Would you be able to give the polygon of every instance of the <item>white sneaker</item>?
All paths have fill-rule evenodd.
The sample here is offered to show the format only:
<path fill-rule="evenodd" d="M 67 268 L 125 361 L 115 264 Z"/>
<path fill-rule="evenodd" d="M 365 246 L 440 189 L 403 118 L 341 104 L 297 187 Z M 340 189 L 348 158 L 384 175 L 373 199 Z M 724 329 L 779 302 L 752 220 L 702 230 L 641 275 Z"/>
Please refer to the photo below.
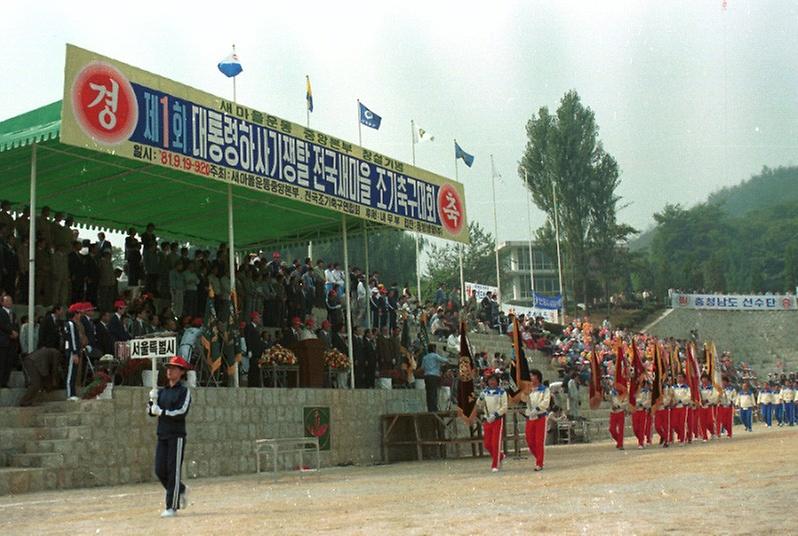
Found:
<path fill-rule="evenodd" d="M 160 515 L 160 517 L 165 518 L 174 517 L 176 516 L 176 512 L 175 510 L 170 508 L 163 511 Z"/>
<path fill-rule="evenodd" d="M 69 401 L 79 401 L 80 399 L 76 396 L 72 396 L 67 399 Z"/>
<path fill-rule="evenodd" d="M 188 493 L 189 489 L 188 486 L 185 486 L 184 490 L 179 496 L 179 508 L 182 509 L 186 509 L 188 505 Z"/>
<path fill-rule="evenodd" d="M 493 469 L 492 467 L 492 472 L 498 472 L 499 470 L 499 469 L 494 467 Z"/>

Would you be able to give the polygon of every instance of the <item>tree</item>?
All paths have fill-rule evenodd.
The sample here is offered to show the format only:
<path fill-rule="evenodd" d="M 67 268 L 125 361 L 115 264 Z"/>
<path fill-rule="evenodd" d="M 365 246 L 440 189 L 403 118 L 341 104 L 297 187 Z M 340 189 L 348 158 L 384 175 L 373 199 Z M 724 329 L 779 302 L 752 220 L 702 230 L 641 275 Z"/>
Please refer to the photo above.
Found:
<path fill-rule="evenodd" d="M 570 91 L 563 96 L 555 115 L 551 115 L 547 107 L 540 107 L 537 116 L 533 115 L 526 127 L 528 142 L 519 166 L 519 175 L 531 192 L 536 206 L 548 214 L 548 226 L 552 226 L 555 218 L 554 189 L 558 198 L 557 209 L 561 235 L 574 298 L 587 304 L 592 301 L 591 283 L 601 281 L 605 297 L 609 294 L 610 268 L 617 261 L 618 245 L 626 240 L 635 230 L 628 226 L 616 224 L 617 205 L 621 198 L 615 193 L 620 183 L 618 165 L 614 158 L 606 152 L 598 138 L 598 128 L 593 111 L 582 104 L 576 91 Z"/>
<path fill-rule="evenodd" d="M 494 237 L 477 222 L 470 222 L 469 227 L 470 244 L 464 246 L 463 257 L 464 277 L 466 281 L 496 286 L 495 247 Z M 448 244 L 444 246 L 439 246 L 432 244 L 429 250 L 429 259 L 422 283 L 423 298 L 431 298 L 438 286 L 442 284 L 451 289 L 460 288 L 459 263 L 459 244 Z M 506 269 L 507 259 L 500 259 L 500 273 Z"/>

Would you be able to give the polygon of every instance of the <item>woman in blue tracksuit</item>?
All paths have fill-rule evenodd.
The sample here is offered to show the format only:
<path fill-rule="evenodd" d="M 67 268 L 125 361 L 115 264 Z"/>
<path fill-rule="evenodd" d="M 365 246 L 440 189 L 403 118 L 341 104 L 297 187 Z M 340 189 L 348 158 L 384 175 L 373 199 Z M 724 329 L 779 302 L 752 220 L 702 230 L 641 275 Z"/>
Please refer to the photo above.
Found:
<path fill-rule="evenodd" d="M 190 389 L 181 381 L 190 366 L 181 356 L 174 356 L 166 365 L 167 385 L 162 390 L 153 389 L 150 393 L 150 401 L 148 407 L 148 415 L 158 417 L 155 465 L 155 472 L 166 491 L 166 506 L 160 517 L 172 517 L 176 515 L 177 510 L 187 506 L 187 490 L 181 479 L 181 475 L 186 433 L 185 419 L 190 407 L 191 399 Z"/>

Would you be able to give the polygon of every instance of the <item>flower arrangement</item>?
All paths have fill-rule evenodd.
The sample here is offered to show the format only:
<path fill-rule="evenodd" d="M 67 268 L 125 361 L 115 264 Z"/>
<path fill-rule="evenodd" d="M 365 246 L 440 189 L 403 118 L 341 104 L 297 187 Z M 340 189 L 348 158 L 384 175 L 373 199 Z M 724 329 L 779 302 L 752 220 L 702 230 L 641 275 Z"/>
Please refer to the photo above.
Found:
<path fill-rule="evenodd" d="M 324 354 L 324 361 L 326 365 L 330 368 L 335 369 L 349 369 L 349 361 L 348 357 L 336 349 L 329 349 Z"/>
<path fill-rule="evenodd" d="M 112 381 L 111 377 L 106 373 L 102 371 L 98 371 L 91 382 L 82 389 L 80 393 L 80 398 L 85 400 L 94 399 L 104 391 L 108 383 Z"/>
<path fill-rule="evenodd" d="M 121 383 L 127 385 L 131 385 L 133 381 L 140 381 L 141 375 L 141 371 L 147 369 L 151 369 L 151 361 L 148 359 L 129 359 L 116 371 L 121 380 Z"/>
<path fill-rule="evenodd" d="M 267 365 L 297 365 L 297 357 L 292 351 L 277 344 L 276 344 L 264 353 L 259 362 L 260 366 Z"/>

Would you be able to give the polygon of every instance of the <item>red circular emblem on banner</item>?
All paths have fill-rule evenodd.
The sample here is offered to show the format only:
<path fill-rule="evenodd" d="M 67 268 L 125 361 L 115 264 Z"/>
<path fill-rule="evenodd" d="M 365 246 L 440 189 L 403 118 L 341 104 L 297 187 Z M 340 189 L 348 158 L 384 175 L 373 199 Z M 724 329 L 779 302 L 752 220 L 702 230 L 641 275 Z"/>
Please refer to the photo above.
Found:
<path fill-rule="evenodd" d="M 448 232 L 455 235 L 459 234 L 462 228 L 464 218 L 462 201 L 456 189 L 451 184 L 445 184 L 439 190 L 437 202 L 440 219 L 443 226 Z"/>
<path fill-rule="evenodd" d="M 138 118 L 138 106 L 132 86 L 126 77 L 117 68 L 105 63 L 96 61 L 88 64 L 78 73 L 73 83 L 71 93 L 73 113 L 82 130 L 88 135 L 97 141 L 107 145 L 117 144 L 128 139 L 135 129 Z"/>

